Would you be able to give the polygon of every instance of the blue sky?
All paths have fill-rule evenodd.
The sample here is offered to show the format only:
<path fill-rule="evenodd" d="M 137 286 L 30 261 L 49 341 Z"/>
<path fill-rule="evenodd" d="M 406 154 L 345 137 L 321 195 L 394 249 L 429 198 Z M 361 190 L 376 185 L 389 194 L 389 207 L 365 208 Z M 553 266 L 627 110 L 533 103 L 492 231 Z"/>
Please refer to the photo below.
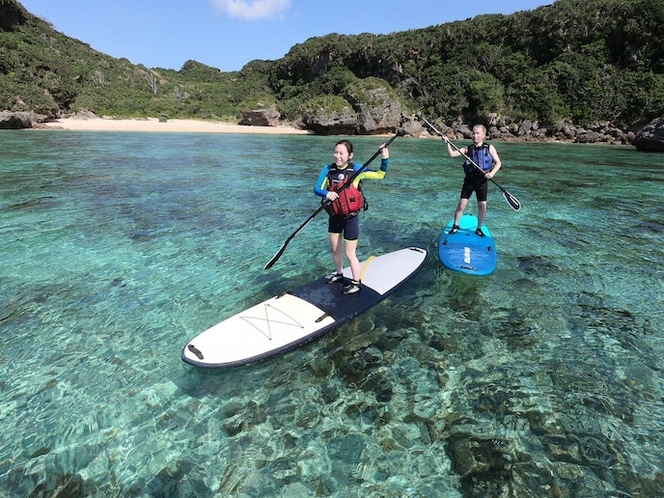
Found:
<path fill-rule="evenodd" d="M 135 64 L 179 70 L 187 60 L 192 59 L 224 71 L 240 70 L 246 63 L 256 59 L 274 60 L 283 57 L 293 45 L 304 42 L 309 38 L 333 33 L 346 34 L 372 33 L 383 34 L 420 28 L 473 17 L 482 14 L 508 14 L 552 4 L 554 0 L 477 0 L 457 1 L 435 0 L 384 0 L 377 2 L 366 0 L 18 0 L 28 11 L 50 22 L 56 30 L 88 44 L 98 51 L 117 58 L 126 58 Z"/>

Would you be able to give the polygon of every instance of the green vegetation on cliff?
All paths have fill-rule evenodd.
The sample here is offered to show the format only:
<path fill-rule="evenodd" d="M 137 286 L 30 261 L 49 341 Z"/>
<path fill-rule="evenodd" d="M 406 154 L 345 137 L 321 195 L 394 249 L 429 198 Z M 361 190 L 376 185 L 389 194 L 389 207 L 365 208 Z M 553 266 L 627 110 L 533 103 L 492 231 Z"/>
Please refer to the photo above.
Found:
<path fill-rule="evenodd" d="M 0 109 L 29 110 L 52 116 L 88 108 L 102 115 L 237 120 L 243 110 L 275 104 L 285 119 L 296 122 L 314 106 L 341 106 L 350 89 L 384 87 L 408 110 L 423 110 L 427 115 L 451 122 L 461 117 L 465 122 L 488 121 L 496 116 L 512 122 L 528 119 L 547 125 L 567 121 L 581 125 L 604 120 L 624 129 L 637 126 L 664 114 L 664 2 L 660 0 L 559 0 L 548 6 L 507 16 L 491 15 L 387 35 L 364 34 L 351 36 L 334 34 L 313 38 L 295 46 L 278 61 L 252 61 L 238 72 L 224 72 L 190 60 L 179 71 L 134 65 L 125 59 L 114 59 L 54 30 L 48 22 L 32 16 L 16 0 L 0 0 Z"/>

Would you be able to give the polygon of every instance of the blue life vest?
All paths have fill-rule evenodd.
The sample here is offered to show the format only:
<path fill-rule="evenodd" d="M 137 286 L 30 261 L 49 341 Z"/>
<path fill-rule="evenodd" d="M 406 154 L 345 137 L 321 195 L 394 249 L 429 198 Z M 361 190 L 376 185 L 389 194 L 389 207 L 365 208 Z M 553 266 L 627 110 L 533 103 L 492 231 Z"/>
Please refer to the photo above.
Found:
<path fill-rule="evenodd" d="M 490 153 L 490 145 L 486 143 L 477 148 L 474 144 L 468 146 L 466 155 L 469 157 L 485 172 L 490 170 L 493 164 L 493 159 Z M 463 165 L 464 170 L 466 174 L 475 173 L 479 173 L 476 167 L 471 164 L 467 159 Z"/>

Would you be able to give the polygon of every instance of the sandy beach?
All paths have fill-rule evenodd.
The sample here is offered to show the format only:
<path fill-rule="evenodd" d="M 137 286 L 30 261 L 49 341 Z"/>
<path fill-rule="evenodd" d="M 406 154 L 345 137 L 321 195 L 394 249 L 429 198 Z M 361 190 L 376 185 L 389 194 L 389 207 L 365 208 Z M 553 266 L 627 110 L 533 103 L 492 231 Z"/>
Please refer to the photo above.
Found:
<path fill-rule="evenodd" d="M 171 119 L 161 123 L 157 118 L 135 119 L 123 119 L 101 118 L 86 119 L 76 118 L 64 118 L 41 124 L 42 128 L 78 131 L 133 131 L 156 132 L 175 132 L 182 133 L 186 132 L 205 133 L 237 133 L 246 134 L 250 133 L 261 134 L 311 134 L 307 131 L 285 126 L 272 127 L 254 126 L 243 126 L 230 123 L 196 120 Z"/>

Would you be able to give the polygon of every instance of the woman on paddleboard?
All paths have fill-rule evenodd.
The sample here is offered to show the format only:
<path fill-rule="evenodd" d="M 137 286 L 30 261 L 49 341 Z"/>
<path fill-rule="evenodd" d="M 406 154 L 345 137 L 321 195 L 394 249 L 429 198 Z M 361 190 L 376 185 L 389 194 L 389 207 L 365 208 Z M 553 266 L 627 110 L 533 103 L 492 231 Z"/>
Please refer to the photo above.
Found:
<path fill-rule="evenodd" d="M 353 294 L 359 292 L 361 288 L 360 277 L 360 263 L 356 254 L 359 235 L 359 211 L 366 208 L 365 202 L 361 189 L 361 180 L 374 179 L 379 180 L 384 178 L 389 166 L 389 152 L 386 146 L 381 145 L 381 163 L 379 171 L 363 170 L 355 174 L 361 167 L 350 162 L 353 156 L 353 144 L 347 140 L 341 140 L 335 144 L 333 156 L 335 162 L 324 166 L 319 176 L 314 190 L 315 194 L 323 198 L 323 202 L 327 203 L 325 208 L 329 215 L 328 231 L 333 255 L 335 271 L 326 276 L 327 283 L 344 282 L 342 246 L 344 246 L 346 256 L 349 261 L 352 274 L 352 279 L 343 286 L 342 293 L 347 294 Z"/>
<path fill-rule="evenodd" d="M 453 150 L 449 140 L 445 136 L 449 157 L 469 156 L 473 163 L 467 160 L 463 164 L 465 176 L 458 205 L 454 213 L 454 219 L 453 226 L 449 233 L 453 234 L 459 231 L 459 222 L 473 192 L 475 192 L 478 203 L 478 224 L 475 234 L 485 236 L 481 228 L 486 217 L 487 207 L 488 181 L 501 169 L 501 161 L 494 146 L 483 142 L 486 136 L 486 128 L 482 125 L 475 125 L 472 132 L 473 144 L 467 147 Z"/>

